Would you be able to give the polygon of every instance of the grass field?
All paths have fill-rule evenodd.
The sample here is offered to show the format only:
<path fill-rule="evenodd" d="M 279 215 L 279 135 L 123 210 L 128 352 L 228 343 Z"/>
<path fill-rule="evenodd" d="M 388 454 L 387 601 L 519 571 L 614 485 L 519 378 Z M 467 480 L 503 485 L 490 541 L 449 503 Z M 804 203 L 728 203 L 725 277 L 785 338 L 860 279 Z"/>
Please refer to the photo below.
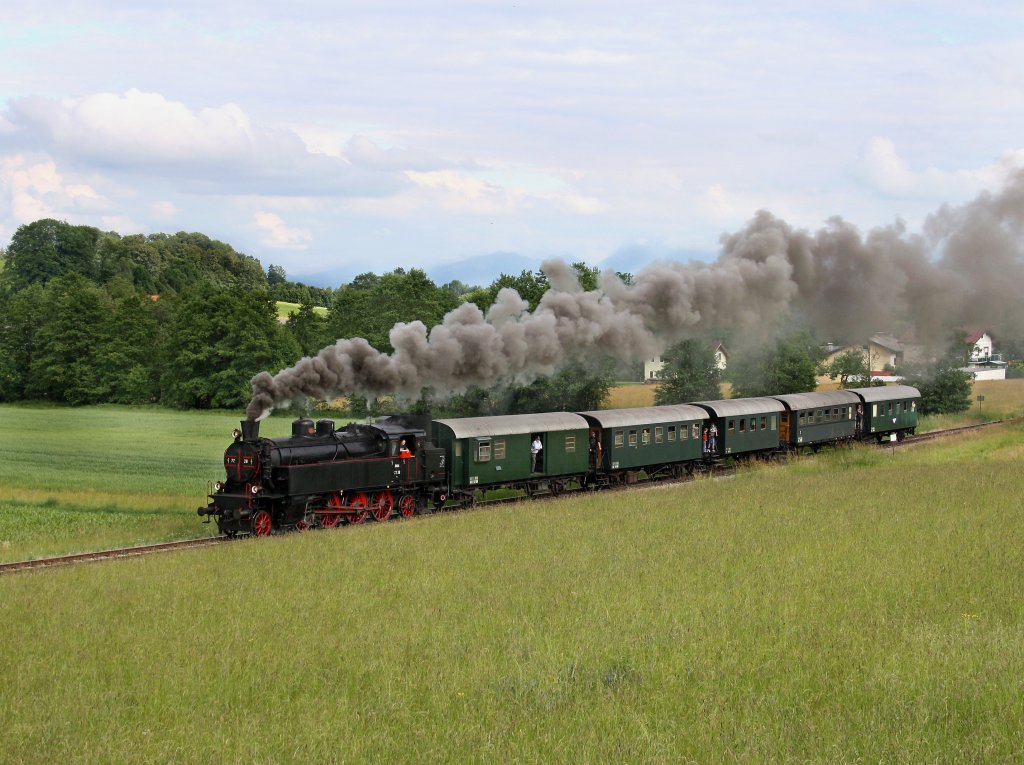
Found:
<path fill-rule="evenodd" d="M 894 452 L 854 448 L 739 473 L 734 478 L 459 513 L 413 521 L 240 542 L 223 548 L 0 577 L 0 717 L 4 727 L 1 761 L 23 763 L 594 762 L 639 763 L 898 762 L 902 763 L 1017 762 L 1024 751 L 1024 563 L 1020 481 L 1024 428 L 1004 426 L 993 432 Z"/>
<path fill-rule="evenodd" d="M 223 413 L 191 412 L 107 406 L 75 408 L 0 405 L 0 562 L 52 554 L 162 541 L 212 533 L 213 525 L 201 525 L 194 509 L 205 502 L 207 483 L 222 477 L 222 454 L 241 416 Z M 274 417 L 263 423 L 262 434 L 284 435 L 291 431 L 289 417 Z"/>
<path fill-rule="evenodd" d="M 286 321 L 292 313 L 298 313 L 301 304 L 282 301 L 276 301 L 278 321 Z M 323 316 L 327 316 L 329 312 L 328 309 L 320 306 L 314 306 L 314 313 Z"/>

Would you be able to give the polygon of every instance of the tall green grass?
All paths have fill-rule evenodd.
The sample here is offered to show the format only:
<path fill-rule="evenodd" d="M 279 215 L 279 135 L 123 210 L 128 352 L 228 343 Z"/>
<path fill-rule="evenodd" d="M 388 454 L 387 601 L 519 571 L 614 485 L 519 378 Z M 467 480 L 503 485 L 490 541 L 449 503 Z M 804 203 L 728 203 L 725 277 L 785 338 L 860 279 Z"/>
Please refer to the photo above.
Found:
<path fill-rule="evenodd" d="M 994 432 L 900 451 L 849 449 L 739 473 L 733 478 L 452 514 L 421 520 L 248 541 L 207 550 L 0 578 L 2 759 L 13 762 L 630 762 L 1016 762 L 1024 749 L 1024 608 L 1024 561 L 1018 475 L 1024 452 L 1024 429 L 1006 426 Z"/>
<path fill-rule="evenodd" d="M 194 509 L 205 502 L 208 484 L 223 475 L 223 452 L 243 415 L 106 406 L 74 408 L 0 405 L 0 560 L 14 560 L 43 555 L 160 541 L 198 535 L 215 527 L 201 525 Z M 288 416 L 265 420 L 261 433 L 282 436 L 290 431 Z"/>

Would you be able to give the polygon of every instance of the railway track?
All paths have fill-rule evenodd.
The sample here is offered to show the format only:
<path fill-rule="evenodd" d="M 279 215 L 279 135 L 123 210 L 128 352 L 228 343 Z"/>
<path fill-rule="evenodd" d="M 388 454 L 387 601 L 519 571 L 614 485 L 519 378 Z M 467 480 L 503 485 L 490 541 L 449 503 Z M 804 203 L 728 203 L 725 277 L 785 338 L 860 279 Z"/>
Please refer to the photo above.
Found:
<path fill-rule="evenodd" d="M 217 536 L 130 547 L 5 563 L 0 563 L 0 575 L 13 572 L 140 556 L 185 549 L 205 547 L 232 541 L 229 537 Z M 945 429 L 906 437 L 901 441 L 879 443 L 878 448 L 890 448 L 908 446 L 949 437 L 1006 423 L 1016 423 L 1024 421 L 1022 417 L 991 421 L 984 423 Z M 532 497 L 519 496 L 490 500 L 481 500 L 470 506 L 478 508 L 532 500 L 555 499 L 562 495 L 539 494 Z M 635 484 L 616 486 L 615 490 L 626 490 L 650 485 L 646 480 Z M 690 476 L 679 479 L 656 480 L 657 485 L 663 485 L 688 481 Z M 709 474 L 731 472 L 717 465 Z"/>
<path fill-rule="evenodd" d="M 229 537 L 207 537 L 178 541 L 97 551 L 6 563 L 0 563 L 0 574 L 10 573 L 20 571 L 69 565 L 95 561 L 125 558 L 192 548 L 206 547 L 231 541 Z"/>

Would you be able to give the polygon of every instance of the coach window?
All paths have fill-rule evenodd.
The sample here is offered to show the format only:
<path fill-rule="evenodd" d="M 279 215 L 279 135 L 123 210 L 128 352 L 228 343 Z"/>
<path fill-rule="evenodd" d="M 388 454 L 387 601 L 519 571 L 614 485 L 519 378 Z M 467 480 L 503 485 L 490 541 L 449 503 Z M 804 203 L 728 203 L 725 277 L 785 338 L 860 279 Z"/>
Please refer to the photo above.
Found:
<path fill-rule="evenodd" d="M 911 401 L 911 410 L 912 412 L 916 412 L 916 401 Z"/>
<path fill-rule="evenodd" d="M 893 402 L 888 402 L 888 414 L 891 415 L 893 414 Z"/>
<path fill-rule="evenodd" d="M 766 430 L 767 428 L 767 416 L 763 416 L 761 419 L 761 430 Z"/>
<path fill-rule="evenodd" d="M 617 447 L 622 447 L 624 444 L 624 436 L 622 431 L 616 431 L 614 435 L 614 445 Z"/>
<path fill-rule="evenodd" d="M 695 440 L 701 440 L 701 427 L 699 423 L 694 423 L 692 426 L 692 438 Z M 685 436 L 685 427 L 682 428 L 684 438 Z"/>
<path fill-rule="evenodd" d="M 642 428 L 642 441 L 643 445 L 648 445 L 650 442 L 650 428 Z"/>
<path fill-rule="evenodd" d="M 908 402 L 904 401 L 903 404 L 902 409 L 904 413 L 908 411 Z"/>
<path fill-rule="evenodd" d="M 801 427 L 805 425 L 806 421 L 806 412 L 800 412 L 799 415 L 798 423 Z"/>
<path fill-rule="evenodd" d="M 505 459 L 506 453 L 506 445 L 505 441 L 494 441 L 493 448 L 493 456 L 495 461 Z"/>
<path fill-rule="evenodd" d="M 872 416 L 877 418 L 878 414 L 878 404 L 876 403 L 872 405 Z"/>
<path fill-rule="evenodd" d="M 655 426 L 655 443 L 662 443 L 664 439 L 664 428 L 660 426 Z"/>
<path fill-rule="evenodd" d="M 668 432 L 667 434 L 669 442 L 674 442 L 676 439 L 676 426 L 668 426 Z M 683 430 L 684 438 L 685 436 L 685 427 Z"/>
<path fill-rule="evenodd" d="M 729 420 L 728 423 L 727 431 L 731 433 L 735 431 L 735 427 L 736 421 L 734 420 Z"/>
<path fill-rule="evenodd" d="M 638 442 L 638 435 L 636 430 L 629 430 L 629 446 L 636 447 Z"/>
<path fill-rule="evenodd" d="M 489 462 L 491 458 L 491 442 L 489 441 L 481 441 L 477 443 L 477 451 L 476 462 L 480 463 Z"/>
<path fill-rule="evenodd" d="M 462 441 L 456 441 L 454 445 L 454 457 L 462 457 Z"/>
<path fill-rule="evenodd" d="M 776 415 L 772 415 L 770 421 L 770 426 L 772 431 L 775 431 L 777 427 L 776 420 Z"/>

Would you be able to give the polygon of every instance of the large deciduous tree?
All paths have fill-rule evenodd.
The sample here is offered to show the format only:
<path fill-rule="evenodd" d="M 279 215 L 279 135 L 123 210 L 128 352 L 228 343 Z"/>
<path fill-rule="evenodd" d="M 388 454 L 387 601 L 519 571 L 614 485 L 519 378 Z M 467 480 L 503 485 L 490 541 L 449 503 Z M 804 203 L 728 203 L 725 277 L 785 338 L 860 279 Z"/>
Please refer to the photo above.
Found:
<path fill-rule="evenodd" d="M 419 269 L 404 270 L 400 268 L 381 276 L 370 273 L 361 274 L 335 294 L 328 322 L 328 329 L 333 338 L 363 337 L 380 351 L 392 352 L 389 334 L 394 325 L 399 322 L 421 321 L 429 328 L 439 323 L 445 314 L 459 305 L 459 299 L 449 291 L 439 288 Z"/>
<path fill-rule="evenodd" d="M 265 292 L 228 291 L 206 286 L 177 299 L 165 335 L 163 374 L 161 379 L 162 399 L 167 403 L 184 408 L 239 407 L 247 403 L 251 395 L 250 380 L 260 370 L 275 370 L 294 362 L 300 352 L 296 342 L 277 321 L 276 308 Z"/>
<path fill-rule="evenodd" d="M 859 349 L 851 349 L 837 355 L 831 363 L 822 367 L 822 372 L 831 379 L 838 382 L 840 388 L 869 386 L 871 382 L 869 369 L 867 364 L 865 352 Z"/>
<path fill-rule="evenodd" d="M 692 401 L 720 399 L 721 371 L 718 367 L 712 344 L 699 339 L 691 338 L 674 345 L 661 356 L 664 366 L 658 374 L 660 384 L 655 395 L 655 404 L 666 405 Z"/>
<path fill-rule="evenodd" d="M 801 333 L 780 339 L 761 348 L 734 354 L 734 362 L 730 364 L 730 375 L 733 387 L 732 397 L 752 397 L 813 391 L 816 387 L 817 362 L 816 345 L 808 334 Z"/>
<path fill-rule="evenodd" d="M 72 272 L 90 278 L 95 278 L 97 269 L 96 248 L 101 233 L 98 229 L 87 226 L 76 226 L 53 219 L 42 219 L 31 223 L 20 226 L 15 232 L 7 251 L 5 267 L 0 278 L 9 289 L 16 292 L 33 284 L 44 284 L 50 280 Z"/>

